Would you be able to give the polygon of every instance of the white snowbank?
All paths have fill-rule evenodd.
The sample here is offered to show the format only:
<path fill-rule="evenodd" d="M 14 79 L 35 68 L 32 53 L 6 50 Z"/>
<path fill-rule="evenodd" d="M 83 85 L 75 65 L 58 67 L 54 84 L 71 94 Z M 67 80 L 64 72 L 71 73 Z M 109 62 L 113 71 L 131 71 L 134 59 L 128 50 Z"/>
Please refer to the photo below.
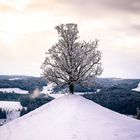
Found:
<path fill-rule="evenodd" d="M 50 94 L 48 95 L 54 98 L 59 98 L 67 94 Z"/>
<path fill-rule="evenodd" d="M 22 108 L 21 104 L 19 103 L 21 102 L 7 101 L 0 101 L 0 108 L 3 108 L 1 109 L 9 111 L 16 110 L 21 110 Z"/>
<path fill-rule="evenodd" d="M 6 92 L 9 93 L 13 92 L 21 94 L 28 94 L 28 91 L 17 88 L 0 88 L 1 93 L 2 92 Z"/>
<path fill-rule="evenodd" d="M 21 80 L 23 78 L 12 78 L 8 80 L 12 81 L 17 80 Z"/>
<path fill-rule="evenodd" d="M 137 88 L 133 89 L 132 90 L 140 92 L 140 83 L 139 83 Z"/>
<path fill-rule="evenodd" d="M 97 89 L 96 92 L 97 93 L 101 91 L 101 89 Z"/>
<path fill-rule="evenodd" d="M 48 83 L 47 86 L 44 86 L 42 91 L 40 92 L 46 94 L 50 94 L 52 91 L 54 84 L 52 83 Z"/>
<path fill-rule="evenodd" d="M 48 86 L 43 86 L 43 90 L 40 92 L 46 94 L 48 90 Z"/>
<path fill-rule="evenodd" d="M 60 98 L 58 98 L 48 103 L 24 116 L 13 121 L 1 127 L 0 128 L 0 139 L 3 140 L 140 140 L 140 121 L 131 118 L 112 111 L 84 98 L 77 95 L 67 95 Z"/>
<path fill-rule="evenodd" d="M 53 83 L 48 83 L 47 86 L 44 86 L 42 91 L 41 92 L 41 93 L 46 94 L 54 98 L 58 98 L 64 96 L 66 94 L 59 94 L 61 93 L 54 94 L 52 93 L 54 85 Z"/>

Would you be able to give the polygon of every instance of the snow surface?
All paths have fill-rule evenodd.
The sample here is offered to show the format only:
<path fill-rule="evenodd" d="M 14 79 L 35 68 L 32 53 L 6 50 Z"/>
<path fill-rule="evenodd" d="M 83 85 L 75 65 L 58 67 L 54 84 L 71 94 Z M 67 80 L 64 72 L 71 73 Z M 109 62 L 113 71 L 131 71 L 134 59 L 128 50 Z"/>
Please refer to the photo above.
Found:
<path fill-rule="evenodd" d="M 137 88 L 133 89 L 132 90 L 140 92 L 140 83 L 139 83 Z"/>
<path fill-rule="evenodd" d="M 43 86 L 43 91 L 42 89 L 41 93 L 48 94 L 49 89 L 48 86 Z"/>
<path fill-rule="evenodd" d="M 6 121 L 6 119 L 0 119 L 0 126 L 2 126 Z"/>
<path fill-rule="evenodd" d="M 47 84 L 47 86 L 43 86 L 43 90 L 39 93 L 41 93 L 45 94 L 54 98 L 58 98 L 61 97 L 65 95 L 66 95 L 68 94 L 63 92 L 53 93 L 53 88 L 55 85 L 54 84 L 50 82 L 50 83 Z M 76 96 L 77 95 L 90 94 L 94 92 L 75 92 Z"/>
<path fill-rule="evenodd" d="M 23 78 L 12 78 L 8 80 L 12 81 L 17 80 L 21 80 Z"/>
<path fill-rule="evenodd" d="M 10 101 L 0 101 L 0 108 L 1 108 L 7 111 L 17 110 L 21 110 L 22 108 L 22 104 L 21 106 L 20 102 Z"/>
<path fill-rule="evenodd" d="M 13 92 L 21 94 L 28 94 L 28 91 L 17 88 L 0 88 L 1 93 L 2 92 L 6 92 L 9 93 Z"/>
<path fill-rule="evenodd" d="M 50 94 L 51 93 L 54 86 L 54 84 L 52 83 L 48 83 L 47 86 L 43 86 L 43 90 L 40 92 L 46 94 Z"/>
<path fill-rule="evenodd" d="M 67 94 L 50 94 L 48 95 L 54 98 L 59 98 Z"/>
<path fill-rule="evenodd" d="M 0 139 L 3 140 L 140 140 L 140 121 L 112 111 L 101 106 L 97 104 L 78 95 L 65 95 L 65 96 L 55 99 L 49 103 L 44 105 L 37 109 L 22 117 L 12 121 L 5 125 L 0 127 Z"/>
<path fill-rule="evenodd" d="M 41 93 L 46 94 L 49 96 L 53 97 L 54 98 L 58 98 L 64 96 L 66 94 L 54 94 L 52 93 L 53 91 L 54 84 L 52 83 L 48 83 L 47 86 L 43 86 L 43 91 L 42 89 Z"/>

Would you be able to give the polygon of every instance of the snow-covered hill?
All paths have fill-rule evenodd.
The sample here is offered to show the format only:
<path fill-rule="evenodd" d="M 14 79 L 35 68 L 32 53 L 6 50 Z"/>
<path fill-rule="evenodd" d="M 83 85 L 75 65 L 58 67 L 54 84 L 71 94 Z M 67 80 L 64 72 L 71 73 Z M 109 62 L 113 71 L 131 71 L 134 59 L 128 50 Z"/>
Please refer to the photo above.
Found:
<path fill-rule="evenodd" d="M 49 103 L 44 105 L 41 107 L 20 118 L 13 121 L 1 127 L 0 128 L 0 140 L 140 140 L 140 121 L 128 117 L 124 115 L 119 114 L 103 107 L 78 95 L 65 95 L 65 96 L 55 99 Z"/>

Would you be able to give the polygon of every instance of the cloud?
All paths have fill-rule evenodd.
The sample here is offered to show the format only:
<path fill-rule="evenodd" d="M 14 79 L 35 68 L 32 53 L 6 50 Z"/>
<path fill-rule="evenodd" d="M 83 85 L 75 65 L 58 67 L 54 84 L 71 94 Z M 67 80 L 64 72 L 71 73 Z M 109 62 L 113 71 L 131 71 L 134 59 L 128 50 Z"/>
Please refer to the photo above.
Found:
<path fill-rule="evenodd" d="M 132 24 L 128 26 L 129 30 L 133 31 L 134 32 L 130 32 L 136 35 L 140 35 L 140 24 L 134 23 L 136 24 Z"/>
<path fill-rule="evenodd" d="M 29 0 L 0 0 L 0 11 L 4 12 L 17 11 L 21 11 L 29 4 L 30 4 L 31 1 Z"/>
<path fill-rule="evenodd" d="M 138 14 L 140 11 L 140 1 L 138 0 L 85 0 L 65 0 L 32 0 L 32 1 L 27 7 L 28 9 L 37 10 L 44 10 L 53 9 L 61 7 L 69 7 L 74 10 L 79 11 L 79 13 L 86 14 L 87 16 L 92 14 L 93 15 L 98 15 L 99 13 L 106 14 L 106 12 L 112 11 L 120 13 L 120 11 L 123 12 L 130 12 L 134 14 Z M 68 10 L 65 11 L 69 12 Z M 72 12 L 74 11 L 69 11 Z M 61 8 L 60 10 L 62 10 Z M 110 14 L 112 14 L 111 12 Z"/>
<path fill-rule="evenodd" d="M 41 71 L 40 68 L 40 67 L 43 62 L 45 57 L 45 53 L 48 48 L 52 43 L 49 37 L 53 38 L 53 33 L 51 32 L 44 32 L 40 31 L 42 32 L 27 33 L 23 34 L 19 34 L 19 35 L 15 44 L 7 45 L 0 43 L 0 65 L 3 67 L 0 69 L 0 73 L 3 74 L 19 74 L 32 75 L 36 75 L 40 76 Z"/>
<path fill-rule="evenodd" d="M 110 7 L 114 8 L 114 10 L 120 10 L 128 12 L 131 12 L 137 14 L 135 13 L 140 13 L 140 1 L 138 0 L 120 0 L 122 1 L 116 0 L 118 1 L 114 0 L 116 1 L 108 0 L 103 0 L 108 2 L 104 2 L 104 4 L 108 5 Z"/>
<path fill-rule="evenodd" d="M 28 4 L 22 0 L 14 0 L 12 5 L 11 0 L 7 0 L 7 3 L 0 3 L 0 7 L 1 11 L 0 16 L 1 17 L 0 22 L 0 65 L 3 65 L 3 67 L 0 71 L 2 73 L 20 74 L 24 74 L 39 75 L 40 71 L 40 66 L 43 61 L 45 57 L 44 55 L 46 50 L 54 44 L 57 40 L 57 33 L 54 29 L 54 26 L 58 25 L 61 23 L 66 23 L 70 22 L 77 23 L 79 28 L 81 39 L 92 40 L 96 38 L 100 40 L 99 44 L 102 51 L 103 55 L 104 76 L 114 76 L 123 77 L 125 74 L 131 76 L 135 77 L 140 76 L 139 73 L 140 68 L 139 61 L 140 59 L 139 54 L 140 50 L 139 46 L 140 42 L 139 40 L 140 36 L 140 24 L 139 20 L 140 4 L 139 0 L 82 0 L 31 0 Z M 137 69 L 136 71 L 131 68 L 137 65 Z M 19 1 L 22 3 L 17 3 Z M 12 67 L 12 69 L 8 69 Z"/>
<path fill-rule="evenodd" d="M 101 7 L 114 9 L 115 10 L 120 11 L 118 10 L 127 11 L 136 12 L 140 12 L 140 1 L 138 0 L 85 0 L 87 1 L 83 0 L 78 0 L 74 1 L 76 0 L 67 1 L 69 0 L 65 1 L 66 3 L 76 5 L 77 8 L 81 6 L 85 7 L 86 9 L 86 6 L 93 7 L 93 8 L 96 7 L 97 9 Z M 93 10 L 94 12 L 94 9 Z"/>
<path fill-rule="evenodd" d="M 15 11 L 15 9 L 9 5 L 6 5 L 0 4 L 0 11 L 2 12 Z"/>
<path fill-rule="evenodd" d="M 35 10 L 43 11 L 46 10 L 44 11 L 48 10 L 52 9 L 52 8 L 57 6 L 57 4 L 58 6 L 60 2 L 58 1 L 60 0 L 31 0 L 31 3 L 30 4 L 26 6 L 26 10 L 32 11 L 33 10 L 34 11 Z"/>
<path fill-rule="evenodd" d="M 2 11 L 6 11 L 15 9 L 20 11 L 21 10 L 27 11 L 25 10 L 33 11 L 37 10 L 42 11 L 48 11 L 53 12 L 56 14 L 61 12 L 62 16 L 63 15 L 70 13 L 75 13 L 73 12 L 77 11 L 76 15 L 82 15 L 80 14 L 87 16 L 87 17 L 93 15 L 96 17 L 105 15 L 108 16 L 108 15 L 111 16 L 111 14 L 119 14 L 123 12 L 128 14 L 139 14 L 140 12 L 140 1 L 138 0 L 85 0 L 61 0 L 11 0 L 0 0 L 0 10 Z"/>

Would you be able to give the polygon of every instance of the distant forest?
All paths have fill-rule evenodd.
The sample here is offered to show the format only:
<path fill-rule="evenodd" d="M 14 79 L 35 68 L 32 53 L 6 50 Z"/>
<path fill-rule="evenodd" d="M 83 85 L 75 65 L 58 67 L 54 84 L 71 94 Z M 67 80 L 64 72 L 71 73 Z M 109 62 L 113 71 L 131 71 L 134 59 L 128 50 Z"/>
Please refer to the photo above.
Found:
<path fill-rule="evenodd" d="M 140 109 L 140 92 L 134 91 L 131 89 L 137 88 L 138 84 L 140 81 L 140 79 L 127 79 L 107 78 L 99 78 L 98 80 L 97 78 L 95 84 L 89 87 L 83 87 L 79 85 L 75 87 L 75 92 L 85 92 L 85 93 L 84 97 L 93 101 L 105 107 L 123 114 L 132 115 L 136 115 L 136 108 L 139 107 Z M 46 87 L 47 83 L 45 79 L 37 77 L 30 77 L 22 76 L 22 79 L 19 75 L 18 78 L 20 79 L 13 80 L 9 80 L 12 77 L 5 76 L 0 76 L 0 88 L 19 88 L 24 90 L 28 90 L 31 94 L 35 88 L 39 88 L 42 89 L 44 85 Z M 29 107 L 26 113 L 50 101 L 54 99 L 50 97 L 48 98 L 42 95 L 36 99 L 32 99 L 30 98 L 30 94 L 28 95 L 19 94 L 11 93 L 4 93 L 0 92 L 0 101 L 20 101 L 22 105 Z M 54 87 L 54 93 L 56 93 L 63 90 L 68 87 L 63 87 L 59 88 L 58 86 Z M 22 115 L 25 113 L 23 109 Z M 17 76 L 13 77 L 13 75 L 12 78 L 17 78 Z M 97 89 L 101 89 L 97 92 L 96 91 Z M 88 91 L 89 92 L 91 93 L 89 95 Z"/>
<path fill-rule="evenodd" d="M 38 88 L 42 90 L 42 87 L 47 85 L 47 83 L 45 79 L 38 77 L 21 76 L 20 76 L 0 76 L 0 88 L 20 88 L 20 89 L 29 91 L 30 93 L 36 88 Z M 14 80 L 11 80 L 15 78 L 18 78 Z"/>

